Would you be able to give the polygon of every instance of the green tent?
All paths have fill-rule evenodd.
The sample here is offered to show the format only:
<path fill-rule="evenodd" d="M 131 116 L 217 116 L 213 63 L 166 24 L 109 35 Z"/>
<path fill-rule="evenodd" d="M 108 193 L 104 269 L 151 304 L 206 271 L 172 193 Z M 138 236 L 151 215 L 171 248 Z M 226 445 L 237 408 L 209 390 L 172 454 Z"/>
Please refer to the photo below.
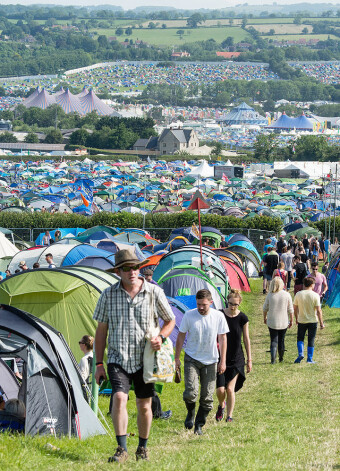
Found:
<path fill-rule="evenodd" d="M 0 282 L 0 302 L 28 312 L 41 319 L 62 333 L 76 358 L 78 362 L 82 356 L 78 343 L 80 338 L 86 334 L 94 336 L 96 323 L 92 318 L 93 313 L 101 292 L 106 288 L 116 283 L 119 278 L 114 274 L 91 267 L 69 267 L 71 268 L 30 270 L 10 277 Z"/>
<path fill-rule="evenodd" d="M 90 228 L 83 232 L 78 236 L 76 238 L 78 241 L 83 242 L 91 235 L 98 232 L 102 231 L 110 234 L 113 236 L 120 233 L 118 229 L 108 226 L 95 226 Z"/>

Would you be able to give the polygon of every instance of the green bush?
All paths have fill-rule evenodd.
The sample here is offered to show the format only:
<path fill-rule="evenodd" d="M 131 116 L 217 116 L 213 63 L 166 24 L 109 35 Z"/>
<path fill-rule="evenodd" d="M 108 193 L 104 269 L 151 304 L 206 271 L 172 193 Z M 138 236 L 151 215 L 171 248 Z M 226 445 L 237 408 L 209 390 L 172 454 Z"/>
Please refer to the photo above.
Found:
<path fill-rule="evenodd" d="M 22 213 L 0 212 L 0 227 L 11 228 L 35 228 L 82 227 L 86 229 L 98 225 L 105 225 L 122 228 L 134 227 L 139 228 L 143 228 L 143 216 L 140 214 L 133 214 L 125 212 L 113 213 L 106 212 L 96 213 L 89 217 L 76 214 L 68 214 L 58 213 L 54 214 L 37 212 L 33 213 L 25 212 Z M 265 230 L 279 233 L 282 228 L 282 222 L 280 218 L 275 218 L 264 216 L 257 216 L 251 219 L 246 220 L 229 216 L 221 216 L 213 214 L 202 214 L 201 219 L 202 226 L 211 226 L 217 228 L 240 228 Z M 190 226 L 194 223 L 198 225 L 198 214 L 194 211 L 185 211 L 176 213 L 150 213 L 145 216 L 145 229 L 170 228 L 174 228 Z"/>

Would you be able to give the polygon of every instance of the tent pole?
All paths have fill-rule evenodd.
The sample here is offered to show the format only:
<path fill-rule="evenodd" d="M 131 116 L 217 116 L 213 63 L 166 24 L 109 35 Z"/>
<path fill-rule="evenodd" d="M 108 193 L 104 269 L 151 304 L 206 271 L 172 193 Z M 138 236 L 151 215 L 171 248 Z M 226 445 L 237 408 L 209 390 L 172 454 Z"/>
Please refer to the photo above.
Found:
<path fill-rule="evenodd" d="M 200 256 L 201 270 L 203 270 L 203 262 L 202 245 L 202 241 L 201 228 L 200 211 L 200 201 L 198 201 L 198 211 L 199 229 L 200 247 Z"/>
<path fill-rule="evenodd" d="M 92 375 L 91 396 L 91 408 L 96 415 L 98 415 L 98 391 L 99 389 L 97 384 L 95 380 L 96 362 L 95 348 L 94 350 L 93 348 L 93 356 L 92 371 Z"/>
<path fill-rule="evenodd" d="M 333 222 L 333 244 L 335 244 L 335 238 L 336 220 L 336 205 L 337 191 L 338 173 L 338 164 L 336 164 L 335 180 L 334 199 L 334 203 Z"/>

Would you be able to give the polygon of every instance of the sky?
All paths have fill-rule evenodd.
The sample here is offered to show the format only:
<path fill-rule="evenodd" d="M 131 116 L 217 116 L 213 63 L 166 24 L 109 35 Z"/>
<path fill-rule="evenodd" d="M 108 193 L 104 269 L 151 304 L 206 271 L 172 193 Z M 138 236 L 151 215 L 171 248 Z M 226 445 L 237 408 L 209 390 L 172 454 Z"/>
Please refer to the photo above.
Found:
<path fill-rule="evenodd" d="M 228 7 L 234 7 L 239 4 L 247 3 L 253 5 L 257 5 L 261 4 L 263 7 L 273 4 L 273 2 L 266 1 L 262 4 L 262 0 L 248 0 L 242 1 L 238 0 L 210 0 L 208 3 L 207 0 L 135 0 L 74 0 L 70 4 L 70 0 L 56 0 L 52 1 L 42 0 L 19 0 L 15 2 L 12 0 L 1 0 L 1 4 L 12 4 L 17 3 L 26 5 L 35 3 L 46 4 L 55 4 L 79 6 L 88 5 L 99 5 L 110 4 L 120 6 L 126 10 L 141 6 L 170 6 L 182 9 L 197 9 L 201 8 L 216 9 Z M 293 4 L 302 3 L 302 1 L 292 0 L 279 0 L 274 3 L 280 4 Z M 340 3 L 336 1 L 334 2 L 315 0 L 310 0 L 304 3 L 323 3 L 332 5 L 336 5 Z"/>

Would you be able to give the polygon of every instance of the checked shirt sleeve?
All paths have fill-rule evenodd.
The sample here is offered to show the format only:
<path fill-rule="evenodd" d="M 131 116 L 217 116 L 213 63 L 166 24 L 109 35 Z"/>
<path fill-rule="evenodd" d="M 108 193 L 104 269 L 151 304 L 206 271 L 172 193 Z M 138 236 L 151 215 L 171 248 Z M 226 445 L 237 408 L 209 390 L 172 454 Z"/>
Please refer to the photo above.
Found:
<path fill-rule="evenodd" d="M 105 289 L 100 296 L 98 301 L 93 315 L 93 319 L 103 323 L 108 323 L 108 313 L 107 298 L 107 294 Z"/>
<path fill-rule="evenodd" d="M 156 311 L 159 317 L 165 321 L 170 321 L 175 319 L 175 317 L 169 304 L 167 300 L 163 290 L 159 288 L 159 289 L 155 288 L 154 292 L 155 296 L 155 303 Z"/>

